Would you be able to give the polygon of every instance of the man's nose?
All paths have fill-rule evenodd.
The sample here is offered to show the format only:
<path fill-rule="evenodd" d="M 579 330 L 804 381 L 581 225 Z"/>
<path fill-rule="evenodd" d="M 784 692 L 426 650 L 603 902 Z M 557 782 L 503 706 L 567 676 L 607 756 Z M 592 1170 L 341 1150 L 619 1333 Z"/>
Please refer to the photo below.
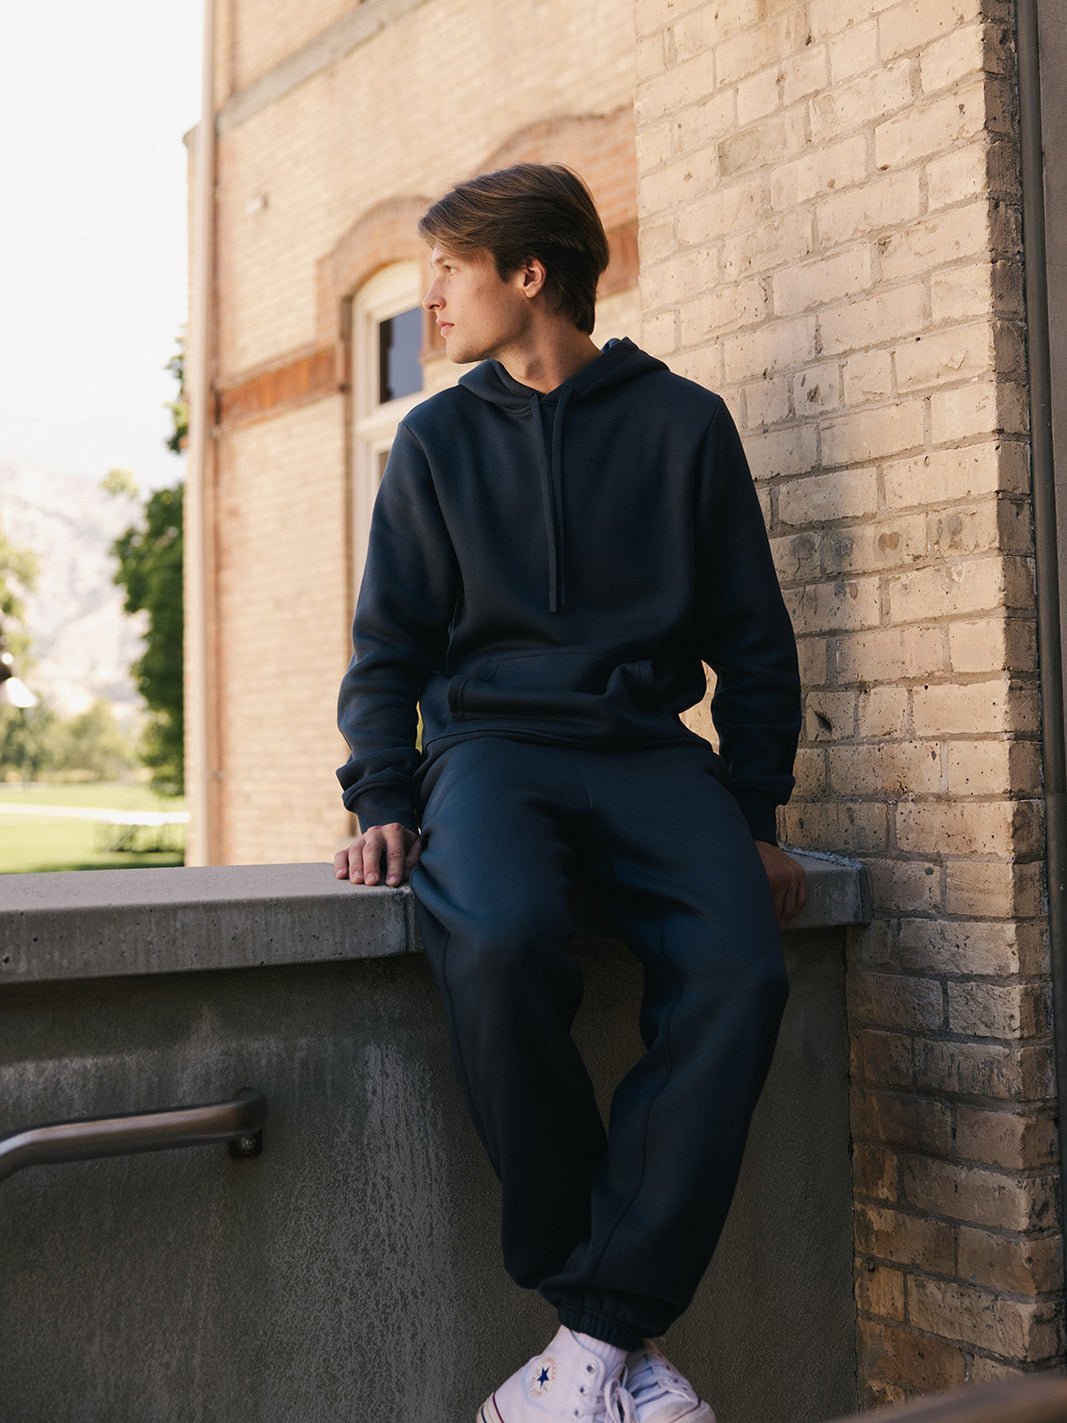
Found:
<path fill-rule="evenodd" d="M 422 306 L 428 310 L 432 310 L 435 306 L 440 304 L 440 299 L 436 290 L 436 281 L 430 285 L 422 300 Z"/>

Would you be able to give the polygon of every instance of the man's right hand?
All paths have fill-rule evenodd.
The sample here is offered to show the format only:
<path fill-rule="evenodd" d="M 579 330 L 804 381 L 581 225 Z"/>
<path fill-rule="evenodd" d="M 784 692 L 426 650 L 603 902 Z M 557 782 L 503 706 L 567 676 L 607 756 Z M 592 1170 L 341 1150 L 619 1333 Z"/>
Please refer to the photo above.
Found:
<path fill-rule="evenodd" d="M 384 862 L 385 885 L 392 887 L 402 883 L 418 861 L 422 844 L 417 833 L 398 823 L 372 827 L 362 834 L 345 849 L 339 850 L 334 857 L 335 877 L 371 886 L 381 883 Z"/>

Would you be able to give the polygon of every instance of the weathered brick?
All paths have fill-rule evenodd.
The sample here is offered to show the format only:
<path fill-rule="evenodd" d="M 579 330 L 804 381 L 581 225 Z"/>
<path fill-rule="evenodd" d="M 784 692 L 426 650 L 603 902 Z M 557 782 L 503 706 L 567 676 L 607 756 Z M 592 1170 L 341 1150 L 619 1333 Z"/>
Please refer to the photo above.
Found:
<path fill-rule="evenodd" d="M 897 384 L 902 393 L 974 378 L 994 368 L 993 330 L 989 321 L 917 336 L 897 346 L 894 352 Z"/>
<path fill-rule="evenodd" d="M 942 877 L 939 866 L 919 859 L 896 859 L 868 857 L 865 861 L 870 880 L 873 905 L 876 913 L 890 915 L 905 913 L 911 915 L 939 913 L 943 907 Z"/>
<path fill-rule="evenodd" d="M 1058 1152 L 1056 1124 L 1050 1116 L 1007 1110 L 997 1110 L 960 1104 L 957 1109 L 956 1150 L 965 1159 L 1008 1168 L 1023 1169 L 1051 1165 L 1056 1161 Z"/>
<path fill-rule="evenodd" d="M 933 392 L 929 399 L 931 438 L 936 445 L 959 443 L 969 437 L 990 434 L 1020 434 L 1028 428 L 1028 404 L 1025 387 L 1017 382 L 1000 379 L 996 381 L 979 381 Z"/>
<path fill-rule="evenodd" d="M 792 415 L 791 382 L 789 376 L 778 376 L 744 386 L 746 425 L 751 428 L 785 421 Z"/>
<path fill-rule="evenodd" d="M 1007 678 L 1002 676 L 977 682 L 933 684 L 916 687 L 912 693 L 912 713 L 914 732 L 920 736 L 1006 732 L 1026 733 L 1036 730 L 1036 710 L 1031 688 L 1017 687 Z"/>
<path fill-rule="evenodd" d="M 816 197 L 829 191 L 862 181 L 867 171 L 867 142 L 863 135 L 854 135 L 812 153 L 775 165 L 769 176 L 768 190 L 771 206 L 777 210 L 792 210 Z"/>
<path fill-rule="evenodd" d="M 738 126 L 744 126 L 760 119 L 771 113 L 780 106 L 782 100 L 781 71 L 779 65 L 775 64 L 743 79 L 738 83 L 736 91 L 736 109 Z"/>
<path fill-rule="evenodd" d="M 999 492 L 1020 492 L 1020 481 L 1026 477 L 1016 445 L 992 441 L 983 441 L 950 450 L 930 450 L 910 458 L 889 463 L 884 470 L 885 499 L 890 508 L 910 508 L 949 503 L 956 505 L 966 500 Z"/>
<path fill-rule="evenodd" d="M 877 242 L 882 280 L 887 283 L 915 276 L 963 258 L 988 252 L 990 222 L 988 204 L 983 201 L 974 201 L 958 208 L 948 210 L 880 237 Z"/>
<path fill-rule="evenodd" d="M 891 1386 L 902 1385 L 905 1389 L 925 1393 L 962 1386 L 965 1376 L 965 1359 L 962 1350 L 946 1340 L 882 1322 L 860 1318 L 858 1322 L 861 1377 L 871 1381 L 869 1397 L 872 1405 L 895 1403 L 908 1395 Z"/>
<path fill-rule="evenodd" d="M 996 984 L 963 981 L 948 983 L 949 1030 L 964 1035 L 1005 1039 L 1022 1039 L 1047 1036 L 1050 1025 L 1050 1006 L 1047 989 L 1035 984 Z"/>
<path fill-rule="evenodd" d="M 757 479 L 805 473 L 813 468 L 817 462 L 815 430 L 809 425 L 791 425 L 783 429 L 749 432 L 745 439 L 746 453 L 751 470 Z"/>
<path fill-rule="evenodd" d="M 846 576 L 880 570 L 891 570 L 912 565 L 927 554 L 927 526 L 923 516 L 915 514 L 886 519 L 871 518 L 859 525 L 826 529 L 822 537 L 822 568 L 825 574 Z M 947 665 L 939 629 L 927 629 L 937 634 L 937 655 L 934 664 L 926 663 L 920 670 L 906 675 L 920 675 L 934 666 Z M 885 666 L 877 663 L 867 665 L 861 674 L 872 681 L 889 680 Z M 887 629 L 886 646 L 892 646 L 891 637 L 904 639 L 910 629 Z"/>
<path fill-rule="evenodd" d="M 827 689 L 821 689 L 806 695 L 805 700 L 805 735 L 810 741 L 848 740 L 855 736 L 855 714 L 856 694 L 852 689 L 838 692 Z"/>
<path fill-rule="evenodd" d="M 913 1276 L 908 1280 L 908 1315 L 913 1324 L 991 1351 L 1036 1361 L 1054 1357 L 1059 1350 L 1062 1334 L 1056 1308 L 1053 1304 L 1003 1299 L 974 1287 Z"/>
<path fill-rule="evenodd" d="M 826 466 L 849 465 L 919 448 L 924 443 L 924 416 L 921 402 L 900 400 L 891 406 L 860 411 L 824 420 L 821 424 L 823 458 Z"/>
<path fill-rule="evenodd" d="M 975 20 L 981 13 L 979 0 L 940 0 L 936 5 L 923 0 L 905 0 L 880 14 L 879 21 L 880 54 L 884 63 L 899 54 L 918 49 L 959 27 Z"/>
<path fill-rule="evenodd" d="M 977 620 L 955 621 L 948 627 L 949 653 L 953 672 L 965 674 L 999 671 L 1026 672 L 1036 670 L 1036 622 L 1031 618 L 998 616 Z"/>
<path fill-rule="evenodd" d="M 878 290 L 870 297 L 827 309 L 819 312 L 818 323 L 821 355 L 825 356 L 852 351 L 866 351 L 871 347 L 871 332 L 892 332 L 897 340 L 902 335 L 924 329 L 928 324 L 925 289 L 921 283 L 911 283 L 888 290 Z"/>
<path fill-rule="evenodd" d="M 853 1214 L 857 1253 L 895 1263 L 937 1272 L 951 1271 L 953 1267 L 953 1229 L 948 1223 L 928 1219 L 920 1215 L 867 1202 L 856 1202 Z"/>
<path fill-rule="evenodd" d="M 872 254 L 869 244 L 857 243 L 837 253 L 821 257 L 814 261 L 788 266 L 774 273 L 771 279 L 775 315 L 792 315 L 853 295 L 870 287 L 873 279 Z"/>
<path fill-rule="evenodd" d="M 899 1200 L 899 1161 L 895 1153 L 888 1150 L 881 1144 L 863 1143 L 854 1145 L 852 1156 L 852 1176 L 854 1197 L 894 1203 Z"/>
<path fill-rule="evenodd" d="M 903 1159 L 902 1180 L 904 1196 L 915 1208 L 962 1221 L 1017 1231 L 1039 1229 L 1055 1223 L 1055 1196 L 1051 1177 L 1019 1176 L 952 1161 L 917 1156 Z"/>
<path fill-rule="evenodd" d="M 909 1035 L 872 1028 L 861 1028 L 850 1035 L 850 1052 L 852 1073 L 857 1081 L 874 1086 L 890 1087 L 895 1086 L 906 1087 L 912 1085 L 915 1077 L 912 1059 L 912 1039 Z"/>
<path fill-rule="evenodd" d="M 724 367 L 728 381 L 743 382 L 811 359 L 815 353 L 815 318 L 810 316 L 771 321 L 758 330 L 727 334 L 722 341 Z"/>
<path fill-rule="evenodd" d="M 932 1098 L 916 1095 L 854 1088 L 851 1095 L 850 1111 L 851 1131 L 857 1140 L 873 1140 L 937 1154 L 946 1154 L 951 1150 L 953 1137 L 951 1113 L 947 1105 Z"/>
<path fill-rule="evenodd" d="M 1038 742 L 985 740 L 977 741 L 953 741 L 946 746 L 947 782 L 949 793 L 954 796 L 1010 794 L 1034 799 L 1041 794 L 1042 784 L 1040 750 Z"/>
<path fill-rule="evenodd" d="M 880 619 L 880 597 L 877 579 L 844 579 L 785 590 L 785 600 L 796 629 L 801 632 L 836 631 L 844 629 L 877 626 Z"/>
<path fill-rule="evenodd" d="M 946 642 L 941 628 L 914 625 L 901 628 L 883 628 L 842 634 L 832 639 L 829 648 L 829 676 L 834 683 L 850 683 L 863 678 L 875 683 L 882 680 L 894 681 L 936 674 L 947 666 Z M 843 539 L 849 536 L 842 530 L 835 538 Z"/>
<path fill-rule="evenodd" d="M 985 69 L 987 46 L 985 25 L 979 20 L 968 24 L 963 24 L 941 39 L 927 45 L 919 55 L 920 84 L 924 93 L 931 93 L 957 84 L 960 80 Z"/>
<path fill-rule="evenodd" d="M 733 282 L 750 275 L 769 271 L 786 263 L 799 261 L 814 252 L 815 244 L 812 214 L 803 210 L 782 214 L 744 233 L 729 235 L 723 245 L 722 271 L 724 281 Z M 814 356 L 814 318 L 806 317 L 802 322 L 812 331 L 811 351 L 805 351 L 805 356 Z M 791 360 L 801 359 L 797 354 Z"/>
<path fill-rule="evenodd" d="M 848 406 L 856 406 L 890 397 L 894 391 L 893 353 L 887 351 L 857 352 L 844 362 L 843 373 L 845 398 Z"/>
<path fill-rule="evenodd" d="M 993 1290 L 1025 1295 L 1035 1295 L 1054 1291 L 1062 1287 L 1063 1275 L 1062 1236 L 1058 1233 L 1040 1236 L 1003 1235 L 962 1225 L 958 1231 L 958 1257 L 957 1272 L 962 1280 L 981 1285 Z"/>
<path fill-rule="evenodd" d="M 1046 1099 L 1052 1090 L 1053 1077 L 1051 1051 L 1044 1045 L 1002 1046 L 992 1043 L 981 1044 L 917 1039 L 914 1048 L 914 1081 L 919 1086 L 942 1092 L 1007 1100 L 1034 1101 Z M 1008 1220 L 993 1222 L 1011 1226 Z"/>
<path fill-rule="evenodd" d="M 1042 847 L 1041 824 L 1033 802 L 962 803 L 928 801 L 898 804 L 896 808 L 897 845 L 901 850 L 929 853 L 935 849 L 942 854 L 989 854 L 998 855 L 1039 853 Z"/>
<path fill-rule="evenodd" d="M 1005 592 L 1006 570 L 1004 561 L 997 557 L 976 557 L 963 560 L 943 562 L 893 575 L 886 582 L 889 621 L 893 623 L 904 623 L 990 611 L 1002 606 Z"/>
<path fill-rule="evenodd" d="M 820 541 L 816 533 L 788 533 L 784 536 L 774 536 L 771 540 L 772 553 L 780 581 L 783 585 L 820 578 L 821 573 Z M 825 663 L 824 659 L 816 685 L 822 685 L 825 681 Z M 802 676 L 802 685 L 808 686 L 813 685 L 810 679 Z"/>
<path fill-rule="evenodd" d="M 902 1320 L 904 1316 L 904 1276 L 902 1271 L 870 1260 L 857 1263 L 855 1278 L 855 1297 L 858 1310 L 877 1315 L 884 1319 Z"/>
<path fill-rule="evenodd" d="M 864 687 L 857 698 L 857 735 L 864 740 L 879 738 L 900 738 L 906 734 L 908 715 L 908 694 L 905 688 L 882 684 Z"/>
<path fill-rule="evenodd" d="M 722 39 L 715 47 L 717 80 L 722 85 L 728 85 L 764 66 L 768 55 L 787 55 L 802 49 L 807 33 L 807 21 L 802 9 L 793 8 L 776 17 L 768 23 Z"/>
<path fill-rule="evenodd" d="M 812 141 L 821 144 L 830 142 L 856 129 L 866 129 L 872 122 L 911 104 L 911 61 L 901 58 L 857 79 L 820 94 L 811 103 Z"/>
<path fill-rule="evenodd" d="M 716 185 L 713 191 L 704 195 L 693 193 L 677 214 L 678 243 L 684 247 L 706 242 L 711 239 L 753 228 L 762 214 L 763 195 L 761 178 L 748 177 Z"/>
<path fill-rule="evenodd" d="M 719 168 L 724 176 L 766 168 L 768 153 L 788 155 L 800 152 L 804 149 L 807 139 L 803 115 L 794 109 L 774 113 L 737 131 L 728 132 L 728 136 L 720 139 L 717 148 Z"/>
<path fill-rule="evenodd" d="M 874 129 L 875 161 L 879 168 L 898 168 L 966 141 L 983 131 L 987 110 L 984 82 L 980 79 L 931 102 L 910 106 L 906 112 L 879 125 Z"/>
<path fill-rule="evenodd" d="M 876 474 L 872 470 L 840 471 L 832 475 L 809 474 L 800 479 L 780 485 L 778 507 L 780 520 L 794 527 L 823 524 L 834 519 L 868 517 L 876 512 L 878 499 Z"/>
<path fill-rule="evenodd" d="M 917 972 L 980 975 L 1006 977 L 1018 974 L 1037 974 L 1047 970 L 1047 953 L 1038 924 L 1009 921 L 967 921 L 903 918 L 900 923 L 897 950 L 899 966 Z"/>
<path fill-rule="evenodd" d="M 935 742 L 883 741 L 874 744 L 853 746 L 834 746 L 829 751 L 829 771 L 831 788 L 849 794 L 878 794 L 894 799 L 916 794 L 932 795 L 941 792 L 943 770 L 940 744 Z"/>
<path fill-rule="evenodd" d="M 854 76 L 874 68 L 878 63 L 877 40 L 877 23 L 872 19 L 862 24 L 856 24 L 842 33 L 834 32 L 828 36 L 828 45 L 831 79 L 835 85 L 843 83 Z"/>
<path fill-rule="evenodd" d="M 944 991 L 940 980 L 907 975 L 882 973 L 855 968 L 847 976 L 847 1003 L 851 1024 L 868 1023 L 891 1028 L 922 1028 L 933 1031 L 945 1024 Z"/>
<path fill-rule="evenodd" d="M 921 209 L 920 173 L 915 168 L 879 175 L 861 186 L 830 194 L 817 201 L 815 209 L 820 245 L 830 247 L 917 219 Z"/>
<path fill-rule="evenodd" d="M 885 806 L 862 802 L 786 805 L 781 813 L 784 837 L 793 845 L 860 853 L 884 849 L 888 842 L 888 814 Z"/>
<path fill-rule="evenodd" d="M 799 100 L 825 90 L 829 81 L 829 67 L 827 46 L 812 44 L 783 59 L 781 66 L 783 102 L 787 105 L 795 104 Z"/>
<path fill-rule="evenodd" d="M 1033 918 L 1041 912 L 1043 903 L 1043 876 L 1041 863 L 1018 864 L 1014 862 L 951 860 L 946 867 L 946 914 L 961 918 L 976 917 Z"/>

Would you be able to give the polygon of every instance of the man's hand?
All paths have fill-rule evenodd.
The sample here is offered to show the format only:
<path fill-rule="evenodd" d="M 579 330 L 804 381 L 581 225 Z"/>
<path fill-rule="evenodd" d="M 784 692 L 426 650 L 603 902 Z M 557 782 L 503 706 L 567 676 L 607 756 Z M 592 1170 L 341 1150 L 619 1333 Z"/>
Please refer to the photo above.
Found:
<path fill-rule="evenodd" d="M 803 908 L 807 900 L 804 868 L 779 847 L 768 842 L 756 840 L 755 843 L 767 874 L 779 925 L 783 926 Z"/>
<path fill-rule="evenodd" d="M 344 849 L 339 850 L 334 857 L 335 877 L 374 886 L 381 881 L 383 854 L 385 859 L 385 884 L 391 887 L 402 883 L 418 861 L 422 845 L 417 833 L 398 823 L 372 827 Z"/>

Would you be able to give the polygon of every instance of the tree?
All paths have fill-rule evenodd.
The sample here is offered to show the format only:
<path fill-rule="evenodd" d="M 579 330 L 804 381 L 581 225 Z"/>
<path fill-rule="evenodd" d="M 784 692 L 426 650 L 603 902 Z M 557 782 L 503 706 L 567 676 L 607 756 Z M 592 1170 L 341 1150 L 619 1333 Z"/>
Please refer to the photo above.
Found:
<path fill-rule="evenodd" d="M 183 539 L 182 535 L 183 485 L 179 483 L 153 492 L 144 504 L 142 524 L 128 527 L 111 546 L 119 565 L 114 581 L 125 589 L 124 607 L 129 614 L 144 610 L 149 614 L 144 653 L 132 666 L 137 685 L 151 713 L 142 744 L 142 754 L 157 787 L 176 793 L 182 790 L 184 767 L 183 747 L 184 727 L 183 688 Z"/>

